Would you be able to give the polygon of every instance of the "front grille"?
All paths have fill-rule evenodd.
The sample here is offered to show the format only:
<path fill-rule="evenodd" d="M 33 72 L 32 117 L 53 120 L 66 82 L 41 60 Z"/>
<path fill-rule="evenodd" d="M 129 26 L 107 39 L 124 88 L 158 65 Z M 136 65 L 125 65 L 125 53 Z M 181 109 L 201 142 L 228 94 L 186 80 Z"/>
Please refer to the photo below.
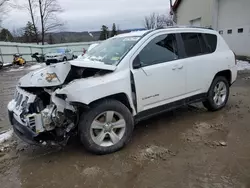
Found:
<path fill-rule="evenodd" d="M 14 96 L 16 97 L 14 99 L 16 103 L 15 107 L 17 108 L 15 109 L 19 109 L 22 104 L 24 108 L 26 105 L 27 107 L 27 103 L 29 99 L 29 96 L 26 96 L 25 93 L 22 92 L 18 90 L 17 89 Z"/>

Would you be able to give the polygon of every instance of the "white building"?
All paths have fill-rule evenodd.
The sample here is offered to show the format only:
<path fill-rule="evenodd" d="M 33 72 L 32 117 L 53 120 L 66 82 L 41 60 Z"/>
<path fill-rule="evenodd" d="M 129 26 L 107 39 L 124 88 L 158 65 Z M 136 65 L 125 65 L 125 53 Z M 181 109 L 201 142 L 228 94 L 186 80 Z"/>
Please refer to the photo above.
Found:
<path fill-rule="evenodd" d="M 231 48 L 237 55 L 246 56 L 250 56 L 250 0 L 176 0 L 173 6 L 174 11 L 176 16 L 176 20 L 178 25 L 189 25 L 206 27 L 210 27 L 219 31 L 220 33 L 225 39 Z"/>

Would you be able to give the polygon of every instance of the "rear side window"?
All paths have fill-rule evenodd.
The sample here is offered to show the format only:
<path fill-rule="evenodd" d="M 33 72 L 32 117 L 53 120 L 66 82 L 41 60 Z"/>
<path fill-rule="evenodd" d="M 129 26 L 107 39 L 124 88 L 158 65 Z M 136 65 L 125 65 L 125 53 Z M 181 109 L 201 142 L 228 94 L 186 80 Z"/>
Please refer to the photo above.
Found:
<path fill-rule="evenodd" d="M 204 34 L 205 37 L 207 42 L 208 48 L 209 48 L 211 53 L 215 52 L 215 51 L 217 47 L 217 36 L 212 34 Z"/>
<path fill-rule="evenodd" d="M 183 40 L 184 46 L 186 53 L 187 57 L 192 57 L 205 54 L 210 53 L 210 50 L 206 44 L 206 43 L 201 33 L 182 33 L 181 35 Z"/>

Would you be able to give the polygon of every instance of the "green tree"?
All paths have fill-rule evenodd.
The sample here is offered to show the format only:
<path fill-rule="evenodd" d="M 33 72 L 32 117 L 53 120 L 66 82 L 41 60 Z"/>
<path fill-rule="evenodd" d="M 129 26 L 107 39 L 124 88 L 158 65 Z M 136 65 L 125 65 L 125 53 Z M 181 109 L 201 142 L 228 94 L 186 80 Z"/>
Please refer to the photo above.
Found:
<path fill-rule="evenodd" d="M 0 41 L 13 41 L 13 37 L 9 30 L 4 28 L 0 31 Z"/>
<path fill-rule="evenodd" d="M 36 35 L 36 30 L 31 22 L 29 22 L 25 25 L 27 26 L 24 28 L 24 34 L 23 39 L 24 37 L 24 42 L 33 43 L 33 42 L 37 42 Z"/>
<path fill-rule="evenodd" d="M 99 40 L 105 40 L 109 38 L 109 31 L 107 26 L 103 25 L 101 29 L 101 31 L 100 35 Z"/>
<path fill-rule="evenodd" d="M 111 37 L 115 36 L 116 34 L 117 36 L 117 31 L 115 23 L 113 23 L 111 34 Z"/>

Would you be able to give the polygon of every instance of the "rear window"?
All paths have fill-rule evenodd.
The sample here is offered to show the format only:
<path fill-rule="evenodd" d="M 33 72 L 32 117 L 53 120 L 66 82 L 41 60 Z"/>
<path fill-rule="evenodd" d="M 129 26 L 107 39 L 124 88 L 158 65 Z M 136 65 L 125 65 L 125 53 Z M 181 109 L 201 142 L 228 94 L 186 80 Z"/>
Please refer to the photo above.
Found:
<path fill-rule="evenodd" d="M 184 46 L 186 53 L 187 57 L 191 57 L 205 54 L 209 52 L 209 49 L 207 49 L 207 46 L 202 36 L 202 34 L 198 33 L 182 33 L 181 35 L 183 40 Z"/>
<path fill-rule="evenodd" d="M 207 41 L 207 43 L 211 53 L 212 53 L 216 50 L 217 46 L 217 36 L 213 34 L 204 34 L 205 37 Z"/>
<path fill-rule="evenodd" d="M 187 57 L 192 57 L 207 54 L 212 53 L 216 50 L 217 44 L 217 36 L 212 34 L 191 33 L 182 33 L 181 35 L 183 40 L 184 46 L 186 53 Z"/>

